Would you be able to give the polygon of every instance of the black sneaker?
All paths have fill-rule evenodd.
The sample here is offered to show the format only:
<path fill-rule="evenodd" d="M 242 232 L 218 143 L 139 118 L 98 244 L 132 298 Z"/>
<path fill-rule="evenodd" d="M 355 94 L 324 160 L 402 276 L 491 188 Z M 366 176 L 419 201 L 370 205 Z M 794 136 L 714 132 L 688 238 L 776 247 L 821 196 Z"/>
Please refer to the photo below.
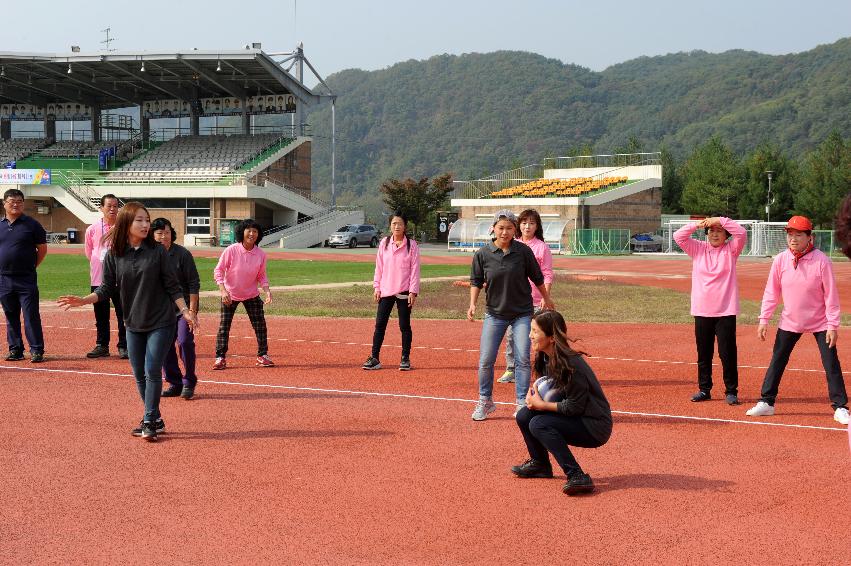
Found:
<path fill-rule="evenodd" d="M 552 478 L 553 476 L 552 469 L 549 463 L 543 463 L 531 458 L 519 465 L 512 466 L 511 471 L 519 477 L 526 478 Z"/>
<path fill-rule="evenodd" d="M 381 365 L 380 361 L 376 358 L 369 356 L 362 366 L 362 369 L 367 370 L 376 370 L 381 369 Z"/>
<path fill-rule="evenodd" d="M 409 358 L 405 357 L 403 357 L 400 362 L 399 367 L 399 371 L 409 371 L 411 370 L 411 366 Z"/>
<path fill-rule="evenodd" d="M 30 359 L 31 363 L 40 363 L 44 362 L 44 354 L 40 352 L 34 352 L 36 353 L 31 353 Z"/>
<path fill-rule="evenodd" d="M 96 345 L 93 350 L 87 353 L 86 356 L 88 358 L 92 358 L 109 357 L 110 355 L 108 347 L 100 345 Z"/>
<path fill-rule="evenodd" d="M 5 356 L 5 361 L 19 361 L 24 359 L 23 351 L 14 350 L 10 350 L 6 357 Z"/>
<path fill-rule="evenodd" d="M 693 395 L 691 399 L 692 402 L 701 402 L 711 400 L 711 396 L 709 392 L 701 391 Z"/>
<path fill-rule="evenodd" d="M 732 406 L 736 405 L 739 405 L 740 403 L 736 394 L 727 394 L 726 396 L 726 400 L 727 404 Z"/>
<path fill-rule="evenodd" d="M 183 390 L 182 386 L 175 385 L 171 385 L 170 387 L 161 393 L 161 397 L 177 397 L 181 395 Z"/>
<path fill-rule="evenodd" d="M 183 399 L 188 400 L 192 399 L 194 396 L 194 386 L 184 386 L 182 391 L 181 396 Z"/>
<path fill-rule="evenodd" d="M 141 437 L 148 442 L 152 442 L 157 440 L 157 431 L 154 423 L 143 422 L 141 429 Z"/>
<path fill-rule="evenodd" d="M 118 350 L 118 354 L 120 359 L 129 359 L 129 355 L 126 347 L 120 347 L 119 345 Z"/>
<path fill-rule="evenodd" d="M 593 492 L 594 490 L 594 485 L 591 477 L 587 474 L 581 471 L 573 474 L 569 477 L 563 488 L 563 493 L 570 495 L 574 495 Z"/>
<path fill-rule="evenodd" d="M 163 419 L 158 419 L 154 424 L 154 428 L 157 433 L 161 434 L 165 432 L 165 425 Z M 140 426 L 132 430 L 132 435 L 138 437 L 143 435 L 144 422 L 140 422 Z"/>

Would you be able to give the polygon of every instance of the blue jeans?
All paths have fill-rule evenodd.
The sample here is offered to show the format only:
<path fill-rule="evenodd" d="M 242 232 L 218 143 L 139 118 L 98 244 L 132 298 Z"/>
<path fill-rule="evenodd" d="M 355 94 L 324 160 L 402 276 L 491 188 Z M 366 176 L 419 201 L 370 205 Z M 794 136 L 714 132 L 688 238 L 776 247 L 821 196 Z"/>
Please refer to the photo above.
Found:
<path fill-rule="evenodd" d="M 516 403 L 525 405 L 525 399 L 530 380 L 530 334 L 531 315 L 522 316 L 512 319 L 502 319 L 495 317 L 488 313 L 484 318 L 480 343 L 480 355 L 478 372 L 479 392 L 480 399 L 490 399 L 492 395 L 494 378 L 494 365 L 498 352 L 500 344 L 508 327 L 510 326 L 514 343 L 514 366 L 516 397 Z"/>
<path fill-rule="evenodd" d="M 166 354 L 173 343 L 175 329 L 174 324 L 146 332 L 138 332 L 127 329 L 127 344 L 129 359 L 139 392 L 144 404 L 145 409 L 143 421 L 148 422 L 154 422 L 161 417 L 159 406 L 162 387 L 161 371 Z"/>

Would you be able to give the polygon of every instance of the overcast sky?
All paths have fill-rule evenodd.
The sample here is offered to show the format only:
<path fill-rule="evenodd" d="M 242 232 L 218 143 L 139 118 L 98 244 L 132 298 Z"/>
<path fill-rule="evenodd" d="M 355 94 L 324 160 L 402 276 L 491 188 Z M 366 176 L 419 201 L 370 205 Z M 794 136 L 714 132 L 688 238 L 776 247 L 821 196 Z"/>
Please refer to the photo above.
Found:
<path fill-rule="evenodd" d="M 79 44 L 84 52 L 102 50 L 103 28 L 111 27 L 117 50 L 239 49 L 247 43 L 259 41 L 266 52 L 291 50 L 298 41 L 304 42 L 306 56 L 323 76 L 346 68 L 379 69 L 407 59 L 425 59 L 436 54 L 524 50 L 598 70 L 644 55 L 650 56 L 698 49 L 716 53 L 738 48 L 776 55 L 804 51 L 851 35 L 851 3 L 847 0 L 715 0 L 709 3 L 685 0 L 621 1 L 473 0 L 392 1 L 292 0 L 237 1 L 151 0 L 128 2 L 45 0 L 39 3 L 11 2 L 4 6 L 0 51 L 64 52 Z"/>

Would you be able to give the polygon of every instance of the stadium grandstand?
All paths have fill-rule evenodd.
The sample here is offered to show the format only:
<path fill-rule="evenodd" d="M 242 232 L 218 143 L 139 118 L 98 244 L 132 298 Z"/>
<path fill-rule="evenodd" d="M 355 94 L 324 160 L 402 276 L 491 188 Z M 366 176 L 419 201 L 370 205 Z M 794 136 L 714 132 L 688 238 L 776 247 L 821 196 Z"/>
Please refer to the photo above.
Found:
<path fill-rule="evenodd" d="M 455 182 L 451 205 L 460 209 L 459 217 L 448 231 L 449 250 L 472 251 L 489 242 L 493 214 L 500 209 L 511 209 L 518 215 L 523 209 L 534 208 L 541 214 L 545 240 L 554 252 L 584 254 L 629 253 L 631 234 L 657 231 L 660 225 L 662 173 L 659 152 L 550 158 L 542 164 L 534 164 L 475 180 Z"/>
<path fill-rule="evenodd" d="M 252 216 L 267 228 L 260 244 L 305 247 L 321 244 L 329 232 L 342 224 L 363 222 L 363 212 L 332 206 L 321 200 L 312 195 L 311 156 L 312 128 L 305 120 L 307 107 L 336 99 L 320 76 L 315 90 L 304 85 L 304 63 L 315 73 L 300 47 L 290 53 L 265 53 L 257 43 L 239 50 L 159 52 L 150 51 L 81 53 L 77 48 L 66 54 L 0 52 L 0 191 L 18 187 L 26 196 L 26 212 L 43 224 L 56 242 L 98 220 L 101 196 L 112 192 L 122 201 L 143 201 L 153 215 L 169 218 L 187 245 L 227 245 L 233 241 L 233 228 L 240 219 Z"/>

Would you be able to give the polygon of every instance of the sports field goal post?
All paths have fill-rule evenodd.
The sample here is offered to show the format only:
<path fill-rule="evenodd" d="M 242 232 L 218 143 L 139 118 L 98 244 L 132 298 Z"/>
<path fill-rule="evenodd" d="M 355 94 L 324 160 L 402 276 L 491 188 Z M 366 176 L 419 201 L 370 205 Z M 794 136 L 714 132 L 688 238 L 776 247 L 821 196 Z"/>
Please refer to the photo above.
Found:
<path fill-rule="evenodd" d="M 745 228 L 748 239 L 741 256 L 774 256 L 786 249 L 785 222 L 767 222 L 755 220 L 737 220 L 736 222 Z M 662 234 L 667 244 L 667 253 L 684 253 L 674 240 L 672 235 L 682 226 L 695 222 L 695 220 L 673 219 L 663 226 Z M 815 246 L 828 255 L 833 255 L 837 253 L 835 238 L 833 230 L 817 230 L 813 231 L 815 238 Z M 696 230 L 691 237 L 698 240 L 705 241 L 706 237 L 703 230 Z"/>

